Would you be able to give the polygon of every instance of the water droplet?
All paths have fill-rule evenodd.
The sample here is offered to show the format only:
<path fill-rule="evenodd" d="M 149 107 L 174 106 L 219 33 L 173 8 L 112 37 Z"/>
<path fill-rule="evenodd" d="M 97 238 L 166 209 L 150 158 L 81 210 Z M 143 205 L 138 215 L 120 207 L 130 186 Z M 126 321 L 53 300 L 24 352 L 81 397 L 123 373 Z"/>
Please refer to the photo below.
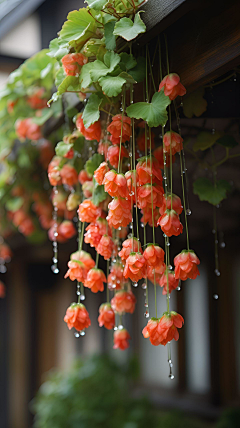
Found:
<path fill-rule="evenodd" d="M 4 265 L 0 265 L 0 272 L 2 273 L 6 273 L 7 271 L 7 269 L 5 265 L 3 264 Z"/>
<path fill-rule="evenodd" d="M 191 210 L 188 208 L 186 211 L 187 216 L 188 215 L 191 215 Z"/>
<path fill-rule="evenodd" d="M 144 227 L 144 223 L 141 222 L 140 225 L 143 229 Z"/>
<path fill-rule="evenodd" d="M 56 265 L 52 265 L 51 268 L 51 269 L 54 274 L 58 274 L 59 272 L 59 270 L 57 266 Z"/>
<path fill-rule="evenodd" d="M 174 375 L 171 373 L 170 372 L 169 377 L 172 381 L 174 379 Z"/>
<path fill-rule="evenodd" d="M 213 127 L 212 132 L 213 136 L 215 133 L 215 129 Z"/>
<path fill-rule="evenodd" d="M 52 259 L 53 263 L 57 263 L 58 261 L 58 259 L 54 257 Z"/>
<path fill-rule="evenodd" d="M 225 242 L 221 242 L 220 245 L 221 248 L 225 248 L 226 245 Z"/>
<path fill-rule="evenodd" d="M 132 152 L 129 152 L 129 156 L 131 159 L 132 155 Z"/>
<path fill-rule="evenodd" d="M 114 328 L 114 331 L 117 331 L 118 329 L 118 327 L 116 325 Z"/>
<path fill-rule="evenodd" d="M 164 233 L 163 236 L 165 238 L 168 236 Z"/>
<path fill-rule="evenodd" d="M 134 194 L 134 191 L 132 191 L 128 194 L 131 196 L 135 195 Z"/>
<path fill-rule="evenodd" d="M 80 336 L 80 334 L 77 330 L 75 333 L 74 331 L 74 336 L 77 338 L 81 337 Z"/>
<path fill-rule="evenodd" d="M 144 314 L 145 318 L 149 318 L 149 312 L 147 310 Z"/>
<path fill-rule="evenodd" d="M 147 309 L 148 307 L 149 306 L 147 302 L 146 301 L 144 305 Z"/>
<path fill-rule="evenodd" d="M 218 294 L 214 294 L 213 297 L 215 300 L 218 300 L 219 297 Z"/>
<path fill-rule="evenodd" d="M 85 295 L 83 293 L 80 297 L 80 300 L 83 301 L 85 300 Z"/>
<path fill-rule="evenodd" d="M 78 296 L 82 293 L 78 290 L 77 289 L 76 293 Z"/>
<path fill-rule="evenodd" d="M 214 271 L 216 275 L 216 276 L 220 276 L 220 271 L 218 269 L 214 269 L 216 270 Z"/>
<path fill-rule="evenodd" d="M 173 266 L 172 265 L 168 265 L 168 267 L 171 271 L 173 268 Z"/>
<path fill-rule="evenodd" d="M 215 230 L 214 228 L 212 231 L 212 232 L 214 235 L 216 231 Z"/>
<path fill-rule="evenodd" d="M 80 335 L 82 336 L 86 336 L 84 335 L 86 334 L 84 330 L 82 330 L 81 332 L 80 330 Z"/>
<path fill-rule="evenodd" d="M 119 325 L 118 328 L 120 330 L 122 330 L 124 328 L 123 325 Z"/>
<path fill-rule="evenodd" d="M 142 289 L 145 289 L 143 290 L 147 289 L 147 285 L 144 281 L 142 284 Z"/>
<path fill-rule="evenodd" d="M 129 228 L 132 229 L 133 227 L 132 223 L 131 225 L 130 223 Z"/>
<path fill-rule="evenodd" d="M 179 286 L 175 289 L 178 291 L 182 290 L 181 289 L 181 287 Z"/>
<path fill-rule="evenodd" d="M 122 228 L 120 227 L 118 229 L 120 232 Z"/>
<path fill-rule="evenodd" d="M 134 288 L 138 287 L 138 282 L 133 282 L 132 286 L 133 284 L 133 287 L 136 287 Z"/>
<path fill-rule="evenodd" d="M 170 242 L 167 242 L 166 245 L 169 246 L 170 246 Z"/>

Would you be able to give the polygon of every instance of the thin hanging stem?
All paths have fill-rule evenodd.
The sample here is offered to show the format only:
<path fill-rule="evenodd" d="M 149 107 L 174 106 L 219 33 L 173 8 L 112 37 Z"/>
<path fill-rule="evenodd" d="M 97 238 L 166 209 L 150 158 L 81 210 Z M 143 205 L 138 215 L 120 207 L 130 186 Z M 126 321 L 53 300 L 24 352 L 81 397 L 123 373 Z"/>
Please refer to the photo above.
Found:
<path fill-rule="evenodd" d="M 123 125 L 123 118 L 125 107 L 125 85 L 124 88 L 122 99 L 122 116 L 121 127 L 120 144 L 119 151 L 118 168 L 118 173 L 120 173 L 121 167 L 121 153 L 122 141 Z"/>
<path fill-rule="evenodd" d="M 107 263 L 106 277 L 108 280 L 109 270 L 109 260 L 108 258 Z M 108 281 L 107 283 L 107 302 L 108 304 L 110 299 L 109 298 L 109 294 Z"/>
<path fill-rule="evenodd" d="M 188 225 L 186 209 L 185 195 L 184 184 L 183 173 L 182 156 L 181 151 L 179 152 L 180 156 L 180 161 L 181 177 L 182 185 L 183 203 L 184 207 L 185 225 L 186 230 L 187 246 L 188 251 L 189 249 L 189 240 L 188 229 Z"/>
<path fill-rule="evenodd" d="M 99 253 L 97 251 L 96 254 L 96 259 L 95 268 L 98 268 L 99 257 Z"/>

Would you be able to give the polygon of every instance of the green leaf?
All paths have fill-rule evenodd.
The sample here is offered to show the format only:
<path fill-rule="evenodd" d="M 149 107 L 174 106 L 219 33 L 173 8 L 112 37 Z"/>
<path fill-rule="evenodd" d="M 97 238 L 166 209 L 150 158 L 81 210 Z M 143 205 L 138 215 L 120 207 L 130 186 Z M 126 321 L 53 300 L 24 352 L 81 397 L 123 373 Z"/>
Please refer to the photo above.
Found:
<path fill-rule="evenodd" d="M 197 136 L 197 139 L 193 146 L 193 149 L 195 152 L 199 150 L 203 151 L 213 146 L 217 139 L 219 139 L 221 135 L 218 131 L 213 134 L 209 132 L 203 131 L 204 132 L 200 132 Z"/>
<path fill-rule="evenodd" d="M 68 144 L 67 144 L 62 141 L 58 143 L 55 148 L 56 155 L 59 156 L 64 157 L 73 146 L 73 144 L 72 143 Z"/>
<path fill-rule="evenodd" d="M 104 160 L 104 156 L 96 153 L 86 162 L 85 167 L 85 168 L 87 172 L 90 176 L 93 176 L 94 172 Z"/>
<path fill-rule="evenodd" d="M 92 63 L 92 68 L 90 71 L 91 78 L 93 82 L 97 82 L 101 77 L 105 76 L 113 71 L 120 61 L 120 56 L 112 51 L 108 51 L 104 56 L 104 62 L 97 60 Z"/>
<path fill-rule="evenodd" d="M 107 198 L 108 194 L 108 193 L 105 192 L 104 187 L 103 185 L 98 185 L 98 183 L 94 189 L 94 190 L 92 198 L 93 204 L 97 206 L 103 201 Z"/>
<path fill-rule="evenodd" d="M 153 96 L 151 103 L 143 102 L 136 103 L 129 106 L 126 110 L 128 116 L 132 118 L 141 119 L 145 120 L 148 123 L 149 127 L 158 127 L 159 125 L 163 126 L 166 124 L 168 117 L 167 113 L 166 108 L 171 102 L 169 97 L 165 96 L 164 91 L 159 91 L 161 92 L 156 92 Z"/>
<path fill-rule="evenodd" d="M 78 85 L 79 81 L 79 77 L 73 76 L 66 76 L 65 78 L 59 86 L 58 89 L 57 94 L 60 95 L 65 92 L 67 91 L 70 86 L 74 87 L 74 86 Z"/>
<path fill-rule="evenodd" d="M 202 87 L 195 91 L 195 92 L 191 93 L 183 98 L 183 111 L 185 116 L 189 118 L 191 118 L 195 115 L 197 117 L 199 117 L 206 111 L 207 107 L 207 101 L 203 98 L 204 94 L 204 88 Z"/>
<path fill-rule="evenodd" d="M 230 183 L 224 180 L 219 180 L 216 182 L 216 186 L 208 179 L 203 177 L 196 180 L 193 184 L 193 188 L 194 194 L 198 195 L 200 200 L 202 201 L 206 201 L 213 205 L 218 205 L 221 201 L 227 197 L 227 191 L 231 191 L 231 187 Z"/>
<path fill-rule="evenodd" d="M 104 8 L 104 7 L 108 2 L 108 0 L 86 0 L 85 3 L 87 3 L 89 7 L 90 8 L 98 11 Z"/>
<path fill-rule="evenodd" d="M 128 54 L 125 52 L 124 52 L 120 54 L 121 59 L 120 66 L 124 71 L 127 71 L 132 69 L 137 65 L 137 61 L 136 60 L 132 54 Z"/>
<path fill-rule="evenodd" d="M 139 12 L 135 15 L 134 22 L 129 18 L 123 18 L 118 21 L 115 25 L 114 31 L 113 34 L 119 36 L 120 36 L 126 40 L 129 41 L 135 38 L 141 33 L 145 33 L 146 29 L 146 27 L 140 17 L 140 12 Z"/>
<path fill-rule="evenodd" d="M 106 48 L 109 50 L 115 50 L 116 48 L 116 37 L 113 33 L 114 28 L 115 24 L 115 21 L 109 21 L 109 22 L 105 24 L 104 29 L 105 40 Z"/>
<path fill-rule="evenodd" d="M 237 146 L 238 146 L 238 142 L 235 139 L 235 138 L 229 135 L 224 135 L 224 136 L 216 140 L 216 144 L 217 143 L 225 147 L 229 148 L 233 148 Z"/>
<path fill-rule="evenodd" d="M 134 68 L 129 71 L 129 73 L 137 83 L 138 83 L 142 82 L 145 78 L 146 72 L 146 61 L 144 57 L 138 57 L 137 60 L 137 64 Z"/>
<path fill-rule="evenodd" d="M 59 61 L 61 60 L 63 56 L 64 56 L 69 53 L 68 43 L 62 43 L 60 38 L 56 38 L 52 40 L 51 39 L 49 46 L 49 51 L 47 55 L 51 57 L 55 58 Z"/>
<path fill-rule="evenodd" d="M 95 31 L 96 27 L 96 22 L 94 18 L 89 14 L 87 9 L 83 8 L 78 11 L 73 11 L 69 13 L 67 17 L 67 21 L 64 23 L 62 28 L 59 34 L 63 42 L 70 42 L 77 41 L 79 45 L 82 41 L 82 45 L 91 37 Z"/>
<path fill-rule="evenodd" d="M 122 87 L 126 82 L 127 81 L 123 78 L 119 76 L 114 77 L 112 76 L 107 76 L 99 79 L 99 83 L 101 86 L 104 93 L 109 97 L 116 96 L 122 91 Z"/>
<path fill-rule="evenodd" d="M 93 93 L 89 98 L 89 99 L 83 113 L 83 122 L 85 127 L 87 128 L 98 120 L 100 116 L 99 108 L 102 101 L 102 98 L 98 96 L 99 95 Z"/>
<path fill-rule="evenodd" d="M 126 72 L 123 72 L 119 74 L 119 78 L 120 77 L 126 80 L 126 83 L 130 84 L 130 83 L 134 84 L 137 83 L 136 80 L 134 80 L 132 76 Z"/>
<path fill-rule="evenodd" d="M 92 80 L 90 74 L 90 70 L 92 70 L 93 66 L 93 62 L 92 64 L 91 62 L 84 65 L 83 66 L 81 70 L 79 80 L 82 88 L 84 89 L 88 87 L 92 84 Z"/>
<path fill-rule="evenodd" d="M 24 199 L 21 197 L 16 197 L 13 199 L 9 199 L 6 203 L 6 208 L 9 212 L 10 211 L 14 212 L 20 209 L 24 202 Z"/>

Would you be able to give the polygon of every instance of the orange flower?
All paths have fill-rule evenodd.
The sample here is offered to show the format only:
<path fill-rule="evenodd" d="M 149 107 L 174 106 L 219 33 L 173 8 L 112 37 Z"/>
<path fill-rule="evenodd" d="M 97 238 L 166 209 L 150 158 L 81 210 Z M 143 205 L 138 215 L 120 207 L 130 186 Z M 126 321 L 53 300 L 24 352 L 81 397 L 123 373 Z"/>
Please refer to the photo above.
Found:
<path fill-rule="evenodd" d="M 110 142 L 108 141 L 102 141 L 104 142 L 100 142 L 98 146 L 98 152 L 99 154 L 104 155 L 106 161 L 107 159 L 107 155 L 108 149 L 110 145 Z"/>
<path fill-rule="evenodd" d="M 101 209 L 95 206 L 91 200 L 92 199 L 86 199 L 79 205 L 78 214 L 79 218 L 81 222 L 85 222 L 90 223 L 95 221 L 101 214 Z"/>
<path fill-rule="evenodd" d="M 153 217 L 154 223 L 154 226 L 157 227 L 157 223 L 159 216 L 159 211 L 156 207 L 153 211 L 153 215 L 152 217 L 152 207 L 150 206 L 151 207 L 147 207 L 141 210 L 141 212 L 143 215 L 140 221 L 144 224 L 148 223 L 152 228 L 153 223 L 152 218 Z"/>
<path fill-rule="evenodd" d="M 44 167 L 42 168 L 47 169 L 50 162 L 54 155 L 54 150 L 50 141 L 45 140 L 38 146 L 40 153 L 39 162 Z"/>
<path fill-rule="evenodd" d="M 68 266 L 69 268 L 64 277 L 65 278 L 69 277 L 71 281 L 75 281 L 76 280 L 79 282 L 84 282 L 87 276 L 87 271 L 85 266 L 84 263 L 78 260 L 73 260 L 75 259 L 68 261 Z"/>
<path fill-rule="evenodd" d="M 10 260 L 12 256 L 12 252 L 10 248 L 7 244 L 4 243 L 0 245 L 0 258 L 7 262 L 10 261 Z"/>
<path fill-rule="evenodd" d="M 62 182 L 59 165 L 61 161 L 61 158 L 56 156 L 54 156 L 48 167 L 48 175 L 49 181 L 52 186 L 60 185 Z"/>
<path fill-rule="evenodd" d="M 0 298 L 4 298 L 6 294 L 6 288 L 3 282 L 1 280 L 0 283 Z"/>
<path fill-rule="evenodd" d="M 109 260 L 112 254 L 113 249 L 114 245 L 112 238 L 107 235 L 103 235 L 101 238 L 99 243 L 97 247 L 97 252 L 104 257 L 105 260 Z"/>
<path fill-rule="evenodd" d="M 163 200 L 162 206 L 160 207 L 159 211 L 161 215 L 164 215 L 166 209 L 171 210 L 171 206 L 172 204 L 172 209 L 179 215 L 181 214 L 183 210 L 183 206 L 182 205 L 181 200 L 177 195 L 173 194 L 172 193 L 172 198 L 169 194 L 166 201 L 166 195 L 164 195 Z"/>
<path fill-rule="evenodd" d="M 126 261 L 126 264 L 124 268 L 124 273 L 123 273 L 125 278 L 129 278 L 134 282 L 138 282 L 141 278 L 146 278 L 147 274 L 147 270 L 146 261 L 142 254 L 139 252 L 131 252 L 129 256 Z"/>
<path fill-rule="evenodd" d="M 61 60 L 65 73 L 69 76 L 74 76 L 78 75 L 80 71 L 82 66 L 88 62 L 88 58 L 82 54 L 80 53 L 71 53 L 66 55 L 61 59 Z"/>
<path fill-rule="evenodd" d="M 177 328 L 181 328 L 184 321 L 182 316 L 173 311 L 168 314 L 166 311 L 160 319 L 156 318 L 152 318 L 148 322 L 147 326 L 142 331 L 144 338 L 149 338 L 152 345 L 157 346 L 161 344 L 165 346 L 169 342 L 173 339 L 177 341 L 179 337 L 179 334 Z"/>
<path fill-rule="evenodd" d="M 121 138 L 123 143 L 127 141 L 129 141 L 131 134 L 131 119 L 128 117 L 124 116 L 121 114 L 116 114 L 112 119 L 112 121 L 108 127 L 107 130 L 112 136 L 111 140 L 113 144 L 120 144 Z"/>
<path fill-rule="evenodd" d="M 124 350 L 128 348 L 129 346 L 129 341 L 131 338 L 127 330 L 125 329 L 120 329 L 114 332 L 114 344 L 113 349 L 119 349 Z"/>
<path fill-rule="evenodd" d="M 111 146 L 108 148 L 107 155 L 107 159 L 114 168 L 117 169 L 119 160 L 119 155 L 120 147 L 116 146 Z M 121 146 L 121 151 L 120 158 L 121 160 L 124 156 L 125 157 L 127 158 L 129 156 L 128 152 L 125 147 Z"/>
<path fill-rule="evenodd" d="M 159 146 L 158 148 L 154 150 L 153 154 L 156 159 L 157 159 L 159 163 L 159 166 L 163 171 L 164 167 L 164 158 L 166 159 L 166 166 L 169 167 L 170 163 L 170 157 L 168 153 L 165 153 L 165 157 L 164 157 L 163 150 L 163 146 Z M 175 161 L 175 157 L 176 156 L 172 155 L 172 163 L 176 162 Z"/>
<path fill-rule="evenodd" d="M 98 322 L 100 327 L 104 326 L 106 328 L 109 330 L 113 329 L 115 325 L 115 314 L 112 308 L 110 303 L 105 303 L 101 305 L 99 309 L 99 313 Z"/>
<path fill-rule="evenodd" d="M 32 95 L 27 98 L 27 102 L 33 110 L 34 109 L 42 109 L 47 107 L 47 98 L 44 98 L 45 93 L 45 89 L 43 88 L 41 88 L 37 89 L 36 87 L 36 89 Z"/>
<path fill-rule="evenodd" d="M 164 192 L 162 187 L 163 186 L 154 184 L 151 187 L 151 184 L 145 184 L 137 189 L 137 202 L 138 208 L 143 209 L 147 207 L 153 207 L 154 210 L 156 207 L 161 207 Z"/>
<path fill-rule="evenodd" d="M 55 224 L 52 223 L 50 229 L 48 230 L 48 234 L 49 240 L 54 241 L 56 241 L 60 243 L 66 242 L 67 238 L 66 238 L 62 235 L 59 232 L 59 222 L 56 229 Z"/>
<path fill-rule="evenodd" d="M 183 148 L 183 143 L 182 145 L 183 140 L 179 134 L 175 132 L 171 131 L 164 133 L 163 142 L 163 151 L 166 153 L 174 155 L 178 152 L 180 152 Z"/>
<path fill-rule="evenodd" d="M 126 282 L 124 277 L 123 276 L 123 266 L 120 262 L 116 262 L 110 269 L 110 273 L 108 276 L 107 280 L 108 288 L 111 290 L 120 290 L 124 284 Z"/>
<path fill-rule="evenodd" d="M 82 184 L 84 184 L 84 182 L 89 181 L 93 180 L 92 179 L 92 178 L 84 169 L 82 170 L 81 170 L 78 176 L 78 181 Z"/>
<path fill-rule="evenodd" d="M 159 162 L 154 157 L 150 158 L 150 156 L 147 157 L 143 157 L 138 160 L 138 165 L 137 163 L 136 169 L 138 176 L 138 181 L 140 185 L 148 184 L 151 183 L 151 175 L 152 177 L 152 183 L 162 184 L 162 174 L 160 168 Z"/>
<path fill-rule="evenodd" d="M 82 250 L 82 251 L 79 252 L 79 251 L 76 252 L 71 254 L 70 259 L 73 261 L 79 261 L 83 263 L 87 272 L 95 266 L 95 262 L 92 258 L 90 254 Z"/>
<path fill-rule="evenodd" d="M 122 174 L 117 174 L 116 171 L 112 170 L 106 173 L 103 180 L 102 184 L 104 184 L 104 189 L 110 196 L 115 197 L 127 198 L 128 194 L 127 182 L 125 176 Z"/>
<path fill-rule="evenodd" d="M 72 303 L 70 307 L 68 307 L 64 320 L 67 324 L 70 331 L 73 327 L 74 328 L 78 331 L 82 331 L 83 329 L 88 328 L 91 324 L 90 317 L 89 319 L 89 314 L 86 309 L 84 305 L 80 303 Z"/>
<path fill-rule="evenodd" d="M 173 210 L 169 210 L 167 209 L 164 214 L 160 217 L 157 224 L 160 225 L 161 229 L 162 229 L 163 233 L 169 237 L 174 236 L 172 235 L 177 236 L 181 234 L 183 230 L 183 227 L 180 221 L 178 214 Z"/>
<path fill-rule="evenodd" d="M 140 252 L 142 255 L 141 243 L 137 239 L 137 238 L 132 237 L 134 238 L 129 238 L 122 243 L 122 249 L 118 254 L 121 259 L 123 262 L 126 261 L 129 256 L 131 252 Z"/>
<path fill-rule="evenodd" d="M 165 272 L 161 277 L 159 283 L 160 286 L 164 288 L 163 289 L 162 294 L 165 295 L 167 294 L 167 281 L 168 283 L 169 293 L 170 293 L 178 287 L 179 283 L 179 279 L 177 279 L 175 278 L 175 274 L 173 271 L 169 270 L 168 271 L 168 280 L 166 270 Z"/>
<path fill-rule="evenodd" d="M 31 140 L 35 141 L 43 137 L 41 131 L 40 126 L 34 123 L 31 118 L 21 120 L 17 120 L 15 127 L 16 127 L 16 133 L 19 139 L 25 139 L 27 138 Z"/>
<path fill-rule="evenodd" d="M 65 220 L 59 225 L 58 231 L 64 238 L 69 239 L 76 235 L 77 233 L 76 229 L 71 221 Z"/>
<path fill-rule="evenodd" d="M 170 100 L 174 100 L 178 95 L 182 96 L 186 94 L 186 90 L 184 86 L 180 83 L 180 77 L 175 73 L 168 74 L 170 75 L 165 76 L 161 82 L 159 88 L 159 92 L 163 87 L 164 89 L 164 95 L 169 96 Z"/>
<path fill-rule="evenodd" d="M 85 181 L 83 185 L 82 184 L 82 189 L 84 197 L 88 198 L 92 197 L 94 186 L 94 185 L 93 181 Z"/>
<path fill-rule="evenodd" d="M 93 293 L 97 293 L 99 291 L 103 291 L 104 289 L 104 282 L 107 282 L 106 278 L 102 270 L 95 268 L 92 269 L 88 271 L 87 277 L 84 283 L 84 286 L 88 288 L 90 288 Z"/>
<path fill-rule="evenodd" d="M 65 164 L 60 171 L 60 175 L 62 179 L 62 183 L 69 186 L 73 186 L 73 185 L 77 184 L 78 180 L 78 175 L 76 169 L 72 166 L 68 164 Z"/>
<path fill-rule="evenodd" d="M 184 250 L 174 258 L 175 272 L 175 278 L 177 279 L 186 280 L 187 278 L 194 279 L 199 275 L 199 271 L 197 265 L 199 265 L 200 261 L 194 252 L 195 251 L 189 250 Z"/>
<path fill-rule="evenodd" d="M 96 249 L 102 237 L 102 236 L 107 234 L 111 237 L 111 231 L 109 227 L 108 229 L 108 224 L 106 220 L 102 218 L 98 218 L 96 221 L 91 223 L 87 226 L 84 241 L 89 244 Z"/>
<path fill-rule="evenodd" d="M 101 184 L 102 186 L 105 175 L 109 170 L 109 168 L 107 162 L 102 162 L 99 167 L 95 170 L 94 175 L 94 177 L 96 181 L 100 186 Z"/>
<path fill-rule="evenodd" d="M 101 136 L 101 124 L 100 120 L 91 125 L 87 128 L 86 129 L 83 123 L 82 114 L 80 114 L 77 118 L 76 122 L 76 126 L 77 128 L 82 134 L 85 138 L 87 140 L 97 140 L 99 143 Z"/>
<path fill-rule="evenodd" d="M 147 277 L 151 282 L 156 284 L 159 283 L 159 282 L 161 278 L 162 274 L 156 272 L 154 268 L 151 266 L 147 266 Z"/>
<path fill-rule="evenodd" d="M 14 108 L 18 101 L 19 100 L 8 100 L 7 103 L 7 110 L 10 115 L 13 111 L 14 109 Z"/>
<path fill-rule="evenodd" d="M 120 313 L 120 314 L 124 312 L 129 313 L 133 313 L 135 309 L 136 299 L 132 291 L 118 291 L 115 295 L 111 300 L 111 305 L 114 311 L 115 312 Z"/>
<path fill-rule="evenodd" d="M 165 253 L 163 249 L 159 246 L 156 244 L 148 244 L 148 245 L 143 254 L 144 258 L 146 259 L 147 265 L 152 267 L 155 268 L 156 273 L 162 274 L 165 271 L 166 267 L 164 261 L 164 257 Z"/>
<path fill-rule="evenodd" d="M 109 204 L 108 206 L 109 210 L 107 218 L 109 225 L 117 229 L 120 227 L 126 227 L 132 220 L 131 206 L 131 202 L 125 199 L 121 198 L 114 198 Z"/>

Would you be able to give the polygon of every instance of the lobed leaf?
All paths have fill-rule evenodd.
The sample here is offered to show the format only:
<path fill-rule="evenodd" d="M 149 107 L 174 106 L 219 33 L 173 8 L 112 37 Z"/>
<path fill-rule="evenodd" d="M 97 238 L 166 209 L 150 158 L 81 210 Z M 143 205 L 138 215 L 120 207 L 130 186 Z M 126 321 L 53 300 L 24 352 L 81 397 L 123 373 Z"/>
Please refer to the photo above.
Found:
<path fill-rule="evenodd" d="M 85 108 L 82 116 L 84 125 L 87 128 L 98 120 L 100 116 L 99 108 L 102 102 L 102 98 L 96 94 L 91 94 L 91 95 L 88 100 L 87 104 Z"/>
<path fill-rule="evenodd" d="M 128 116 L 132 118 L 145 120 L 148 123 L 149 127 L 154 127 L 163 126 L 166 124 L 168 117 L 167 113 L 166 108 L 171 102 L 169 97 L 165 96 L 164 92 L 160 91 L 155 93 L 152 98 L 152 103 L 142 102 L 136 103 L 129 106 L 126 110 Z"/>
<path fill-rule="evenodd" d="M 218 205 L 221 201 L 227 197 L 227 192 L 231 190 L 231 186 L 230 183 L 225 180 L 219 180 L 216 182 L 216 186 L 208 179 L 204 177 L 197 179 L 193 184 L 193 188 L 194 194 L 198 195 L 200 200 L 202 201 L 206 201 L 213 205 Z"/>
<path fill-rule="evenodd" d="M 129 18 L 124 17 L 119 20 L 115 25 L 114 29 L 113 34 L 117 36 L 121 36 L 123 38 L 128 41 L 135 39 L 140 33 L 145 33 L 146 31 L 146 27 L 144 23 L 140 17 L 140 12 L 139 12 L 135 15 L 134 22 Z"/>

